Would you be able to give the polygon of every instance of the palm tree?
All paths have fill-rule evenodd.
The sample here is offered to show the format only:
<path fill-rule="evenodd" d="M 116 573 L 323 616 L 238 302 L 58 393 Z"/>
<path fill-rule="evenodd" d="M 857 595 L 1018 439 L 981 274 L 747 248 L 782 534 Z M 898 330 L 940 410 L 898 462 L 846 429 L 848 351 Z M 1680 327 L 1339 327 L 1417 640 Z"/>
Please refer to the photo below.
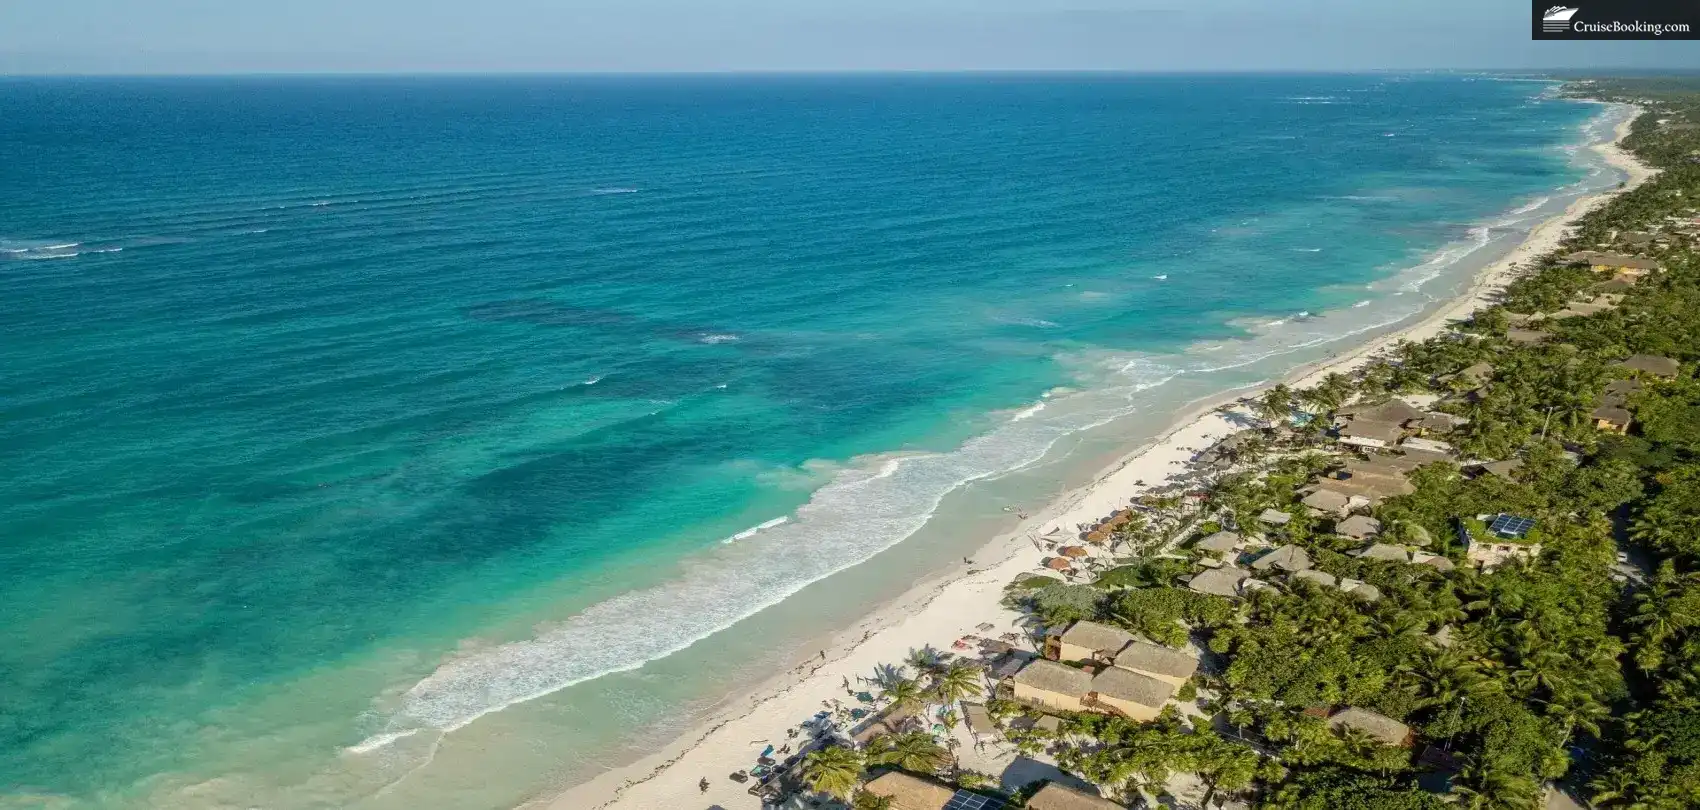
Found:
<path fill-rule="evenodd" d="M 864 765 L 863 756 L 854 749 L 838 746 L 830 746 L 810 753 L 805 757 L 802 770 L 803 781 L 812 789 L 843 799 L 849 799 L 857 788 Z"/>
<path fill-rule="evenodd" d="M 881 796 L 867 792 L 860 792 L 852 804 L 853 810 L 895 810 L 892 797 Z"/>
<path fill-rule="evenodd" d="M 896 735 L 888 735 L 876 738 L 869 746 L 868 760 L 874 764 L 889 765 L 917 773 L 931 774 L 939 771 L 951 763 L 950 753 L 927 732 L 915 731 Z"/>
<path fill-rule="evenodd" d="M 984 691 L 981 681 L 980 671 L 972 665 L 962 662 L 952 664 L 941 673 L 935 676 L 932 686 L 932 691 L 939 702 L 946 704 L 953 704 L 965 698 L 980 696 Z"/>
<path fill-rule="evenodd" d="M 1272 427 L 1285 424 L 1290 419 L 1294 401 L 1294 396 L 1292 390 L 1284 384 L 1277 384 L 1265 392 L 1255 405 L 1256 409 L 1261 416 L 1269 422 Z"/>
<path fill-rule="evenodd" d="M 1318 385 L 1300 392 L 1297 396 L 1320 417 L 1327 418 L 1340 408 L 1353 393 L 1353 383 L 1347 376 L 1337 373 L 1330 373 Z"/>
<path fill-rule="evenodd" d="M 1485 761 L 1475 761 L 1462 770 L 1453 784 L 1451 792 L 1460 798 L 1459 804 L 1467 810 L 1523 810 L 1534 805 L 1540 793 L 1540 785 L 1529 776 L 1498 767 L 1496 763 Z"/>
<path fill-rule="evenodd" d="M 883 691 L 882 695 L 889 701 L 894 709 L 914 709 L 922 705 L 924 694 L 920 684 L 914 679 L 901 679 L 892 684 Z"/>
<path fill-rule="evenodd" d="M 912 649 L 904 662 L 915 670 L 918 676 L 939 671 L 940 654 L 930 646 Z"/>

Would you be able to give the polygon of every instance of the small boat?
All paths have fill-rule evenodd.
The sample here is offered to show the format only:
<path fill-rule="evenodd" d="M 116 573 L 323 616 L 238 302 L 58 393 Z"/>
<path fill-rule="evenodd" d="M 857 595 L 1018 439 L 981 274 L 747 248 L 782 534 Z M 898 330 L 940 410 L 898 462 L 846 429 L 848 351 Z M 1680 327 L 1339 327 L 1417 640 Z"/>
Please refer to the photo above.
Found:
<path fill-rule="evenodd" d="M 730 774 L 728 778 L 733 781 L 741 784 L 747 782 L 751 776 L 745 771 L 741 770 Z"/>

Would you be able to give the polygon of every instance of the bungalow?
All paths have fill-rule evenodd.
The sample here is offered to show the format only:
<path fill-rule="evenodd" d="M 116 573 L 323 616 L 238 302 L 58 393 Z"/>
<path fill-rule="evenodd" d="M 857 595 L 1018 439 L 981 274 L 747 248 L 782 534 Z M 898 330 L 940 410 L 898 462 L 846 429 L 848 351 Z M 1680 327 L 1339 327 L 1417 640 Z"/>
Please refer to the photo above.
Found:
<path fill-rule="evenodd" d="M 1622 361 L 1618 365 L 1636 372 L 1640 372 L 1663 378 L 1673 378 L 1677 376 L 1680 370 L 1680 362 L 1672 358 L 1660 356 L 1641 354 L 1636 354 Z"/>
<path fill-rule="evenodd" d="M 1268 525 L 1275 526 L 1284 526 L 1290 523 L 1293 516 L 1289 513 L 1271 508 L 1267 508 L 1258 517 L 1259 521 Z"/>
<path fill-rule="evenodd" d="M 1014 699 L 1028 704 L 1057 710 L 1077 712 L 1087 710 L 1083 700 L 1091 691 L 1093 676 L 1085 671 L 1044 659 L 1033 659 L 1009 680 Z"/>
<path fill-rule="evenodd" d="M 1348 497 L 1348 509 L 1372 504 L 1385 498 L 1414 492 L 1414 487 L 1406 478 L 1406 472 L 1426 463 L 1424 459 L 1408 456 L 1385 456 L 1377 455 L 1368 460 L 1349 459 L 1345 468 L 1332 474 L 1329 479 L 1318 484 Z"/>
<path fill-rule="evenodd" d="M 1581 295 L 1572 298 L 1564 308 L 1552 314 L 1551 318 L 1555 320 L 1593 315 L 1616 307 L 1621 303 L 1622 294 L 1608 292 L 1602 292 L 1595 296 Z"/>
<path fill-rule="evenodd" d="M 1605 253 L 1594 251 L 1579 251 L 1563 257 L 1568 263 L 1588 266 L 1597 271 L 1613 272 L 1617 278 L 1636 279 L 1648 273 L 1659 270 L 1659 265 L 1652 260 L 1615 253 Z"/>
<path fill-rule="evenodd" d="M 1513 328 L 1507 330 L 1506 337 L 1510 342 L 1522 345 L 1537 345 L 1543 343 L 1550 337 L 1550 333 L 1534 330 Z"/>
<path fill-rule="evenodd" d="M 1027 810 L 1124 810 L 1123 805 L 1106 799 L 1066 787 L 1056 782 L 1049 782 L 1039 789 L 1025 804 Z"/>
<path fill-rule="evenodd" d="M 1515 482 L 1514 472 L 1523 466 L 1523 460 L 1512 458 L 1477 465 L 1475 471 L 1477 475 L 1490 474 L 1507 481 Z"/>
<path fill-rule="evenodd" d="M 1466 418 L 1442 412 L 1431 412 L 1426 414 L 1418 424 L 1419 429 L 1426 435 L 1449 433 L 1460 425 L 1469 422 Z"/>
<path fill-rule="evenodd" d="M 1531 540 L 1529 536 L 1535 524 L 1532 519 L 1505 514 L 1479 516 L 1473 521 L 1460 521 L 1459 535 L 1466 548 L 1466 558 L 1485 570 L 1490 569 L 1511 559 L 1529 560 L 1538 557 L 1541 551 L 1540 542 Z"/>
<path fill-rule="evenodd" d="M 1432 455 L 1443 458 L 1453 453 L 1454 448 L 1448 443 L 1431 439 L 1413 437 L 1402 440 L 1399 445 L 1401 449 Z"/>
<path fill-rule="evenodd" d="M 1381 543 L 1375 543 L 1353 553 L 1354 556 L 1364 559 L 1404 563 L 1410 562 L 1410 553 L 1402 547 Z"/>
<path fill-rule="evenodd" d="M 865 784 L 863 790 L 874 795 L 889 799 L 892 810 L 944 810 L 952 801 L 957 791 L 937 781 L 894 770 L 886 772 Z"/>
<path fill-rule="evenodd" d="M 1438 377 L 1437 381 L 1447 385 L 1457 380 L 1471 388 L 1483 386 L 1491 380 L 1495 369 L 1491 364 L 1483 362 L 1474 364 L 1454 373 Z"/>
<path fill-rule="evenodd" d="M 1399 424 L 1361 419 L 1352 419 L 1338 429 L 1340 443 L 1348 445 L 1369 448 L 1384 448 L 1396 443 L 1403 434 L 1403 429 Z"/>
<path fill-rule="evenodd" d="M 1601 405 L 1593 410 L 1590 414 L 1590 418 L 1597 429 L 1620 434 L 1627 434 L 1632 423 L 1633 418 L 1629 411 L 1621 407 L 1606 405 Z"/>
<path fill-rule="evenodd" d="M 1007 682 L 1014 700 L 1043 708 L 1064 711 L 1095 711 L 1122 715 L 1141 721 L 1153 720 L 1177 688 L 1174 684 L 1121 667 L 1109 666 L 1094 674 L 1044 659 L 1035 659 Z"/>
<path fill-rule="evenodd" d="M 1643 386 L 1639 380 L 1633 379 L 1622 379 L 1609 382 L 1602 391 L 1598 404 L 1622 406 L 1626 404 L 1632 395 L 1642 390 Z"/>
<path fill-rule="evenodd" d="M 1192 577 L 1188 584 L 1188 588 L 1195 592 L 1231 598 L 1240 597 L 1240 583 L 1249 578 L 1249 572 L 1230 566 L 1225 566 L 1220 568 L 1208 569 Z"/>
<path fill-rule="evenodd" d="M 1340 590 L 1355 598 L 1369 602 L 1379 601 L 1382 597 L 1381 591 L 1375 585 L 1351 579 L 1341 579 L 1339 585 Z"/>
<path fill-rule="evenodd" d="M 1617 240 L 1631 247 L 1644 248 L 1651 245 L 1655 242 L 1656 238 L 1653 234 L 1642 232 L 1624 232 L 1618 235 Z"/>
<path fill-rule="evenodd" d="M 1195 550 L 1224 558 L 1234 553 L 1243 541 L 1242 537 L 1236 533 L 1224 531 L 1218 531 L 1196 542 L 1193 546 Z"/>
<path fill-rule="evenodd" d="M 1155 719 L 1167 701 L 1174 695 L 1176 688 L 1174 684 L 1119 667 L 1108 667 L 1091 679 L 1090 690 L 1084 701 L 1086 706 L 1121 715 L 1143 722 Z"/>
<path fill-rule="evenodd" d="M 1311 558 L 1304 549 L 1288 543 L 1264 555 L 1252 563 L 1251 567 L 1260 572 L 1276 570 L 1292 573 L 1306 570 L 1314 567 Z"/>
<path fill-rule="evenodd" d="M 1377 404 L 1359 404 L 1340 409 L 1337 413 L 1338 417 L 1353 421 L 1364 421 L 1388 423 L 1403 426 L 1424 418 L 1424 412 L 1401 399 L 1393 399 Z"/>
<path fill-rule="evenodd" d="M 1082 619 L 1073 623 L 1062 633 L 1048 636 L 1045 641 L 1044 656 L 1054 661 L 1109 661 L 1136 638 L 1120 628 Z"/>
<path fill-rule="evenodd" d="M 1412 556 L 1412 562 L 1419 565 L 1425 565 L 1443 572 L 1448 572 L 1455 569 L 1455 564 L 1448 558 L 1444 556 L 1421 552 L 1414 552 Z"/>
<path fill-rule="evenodd" d="M 1333 588 L 1338 587 L 1338 579 L 1332 575 L 1318 570 L 1305 570 L 1296 572 L 1291 576 L 1295 579 L 1306 580 L 1312 582 L 1322 587 Z"/>
<path fill-rule="evenodd" d="M 1343 516 L 1347 513 L 1350 503 L 1348 496 L 1332 489 L 1318 488 L 1301 499 L 1301 503 L 1319 515 Z"/>
<path fill-rule="evenodd" d="M 1399 747 L 1411 747 L 1417 739 L 1409 727 L 1402 723 L 1375 712 L 1359 708 L 1349 707 L 1333 713 L 1329 719 L 1329 726 L 1337 731 L 1349 728 L 1364 732 L 1385 745 Z"/>
<path fill-rule="evenodd" d="M 1198 670 L 1199 660 L 1188 652 L 1136 640 L 1114 658 L 1114 666 L 1171 684 L 1176 687 L 1183 685 Z"/>
<path fill-rule="evenodd" d="M 1382 532 L 1382 524 L 1376 519 L 1360 515 L 1355 515 L 1337 523 L 1334 529 L 1335 534 L 1359 540 L 1365 540 Z"/>

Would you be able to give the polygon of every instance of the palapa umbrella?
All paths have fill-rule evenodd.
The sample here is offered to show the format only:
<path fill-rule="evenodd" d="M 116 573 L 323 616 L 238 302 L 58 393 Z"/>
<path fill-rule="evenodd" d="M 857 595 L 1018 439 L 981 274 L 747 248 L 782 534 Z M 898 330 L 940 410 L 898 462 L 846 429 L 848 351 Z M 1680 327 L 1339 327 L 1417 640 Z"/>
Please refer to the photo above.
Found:
<path fill-rule="evenodd" d="M 1073 558 L 1078 558 L 1088 556 L 1088 552 L 1085 548 L 1078 546 L 1065 546 L 1058 549 L 1058 553 L 1066 557 Z"/>
<path fill-rule="evenodd" d="M 1065 557 L 1052 557 L 1046 561 L 1045 566 L 1050 569 L 1056 571 L 1066 571 L 1071 569 L 1071 564 L 1069 559 Z"/>

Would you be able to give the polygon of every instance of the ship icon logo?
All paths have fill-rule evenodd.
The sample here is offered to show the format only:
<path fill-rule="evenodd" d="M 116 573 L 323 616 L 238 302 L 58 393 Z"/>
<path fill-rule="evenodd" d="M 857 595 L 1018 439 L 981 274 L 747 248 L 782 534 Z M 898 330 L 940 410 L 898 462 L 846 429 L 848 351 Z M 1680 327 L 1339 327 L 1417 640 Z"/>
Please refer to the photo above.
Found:
<path fill-rule="evenodd" d="M 1575 7 L 1568 7 L 1555 5 L 1542 14 L 1542 21 L 1543 31 L 1547 33 L 1561 33 L 1570 28 L 1572 18 L 1580 10 Z"/>

